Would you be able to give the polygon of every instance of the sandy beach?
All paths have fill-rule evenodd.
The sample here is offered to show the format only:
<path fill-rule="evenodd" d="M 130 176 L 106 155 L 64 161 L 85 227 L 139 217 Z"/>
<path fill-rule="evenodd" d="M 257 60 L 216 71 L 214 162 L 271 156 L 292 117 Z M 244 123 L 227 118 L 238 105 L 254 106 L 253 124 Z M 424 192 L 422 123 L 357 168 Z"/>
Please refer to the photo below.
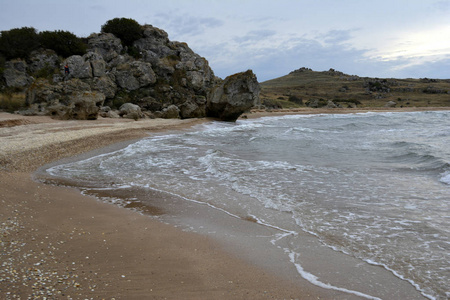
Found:
<path fill-rule="evenodd" d="M 60 121 L 45 117 L 25 117 L 0 112 L 0 243 L 2 250 L 0 276 L 0 298 L 7 299 L 356 299 L 360 297 L 339 291 L 319 288 L 298 275 L 282 276 L 276 269 L 272 272 L 269 262 L 264 266 L 235 253 L 222 244 L 201 235 L 184 231 L 171 225 L 165 224 L 140 213 L 102 202 L 93 197 L 83 196 L 77 189 L 45 184 L 34 180 L 35 171 L 43 165 L 94 151 L 100 153 L 108 151 L 108 147 L 120 147 L 132 141 L 157 133 L 184 129 L 211 120 L 203 119 L 175 120 L 154 119 L 150 120 L 101 119 L 94 121 Z M 309 110 L 302 111 L 256 112 L 245 116 L 249 118 L 278 114 L 301 113 L 313 113 Z M 333 113 L 364 112 L 359 110 L 332 110 Z M 330 113 L 325 110 L 314 110 L 314 113 Z"/>
<path fill-rule="evenodd" d="M 0 112 L 0 199 L 1 245 L 2 249 L 0 277 L 0 299 L 130 299 L 312 299 L 333 297 L 333 293 L 321 290 L 305 281 L 304 285 L 284 280 L 256 266 L 232 256 L 206 237 L 186 232 L 129 210 L 103 203 L 93 198 L 84 196 L 76 189 L 42 184 L 32 179 L 33 172 L 41 165 L 116 143 L 144 137 L 152 133 L 189 127 L 208 120 L 143 120 L 139 121 L 104 119 L 93 121 L 59 121 L 44 117 L 24 117 Z"/>

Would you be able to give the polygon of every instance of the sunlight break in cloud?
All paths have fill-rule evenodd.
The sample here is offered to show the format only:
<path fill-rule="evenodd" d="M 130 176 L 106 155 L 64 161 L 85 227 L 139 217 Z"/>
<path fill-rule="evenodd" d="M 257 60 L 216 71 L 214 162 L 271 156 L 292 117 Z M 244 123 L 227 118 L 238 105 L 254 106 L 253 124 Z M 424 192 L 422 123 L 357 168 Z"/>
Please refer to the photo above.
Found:
<path fill-rule="evenodd" d="M 435 62 L 440 60 L 449 59 L 450 54 L 450 26 L 448 26 L 443 28 L 424 30 L 417 32 L 412 32 L 400 38 L 394 43 L 369 55 L 369 58 L 381 61 L 395 63 L 396 61 L 401 62 L 394 67 L 393 70 L 397 70 L 416 65 Z"/>

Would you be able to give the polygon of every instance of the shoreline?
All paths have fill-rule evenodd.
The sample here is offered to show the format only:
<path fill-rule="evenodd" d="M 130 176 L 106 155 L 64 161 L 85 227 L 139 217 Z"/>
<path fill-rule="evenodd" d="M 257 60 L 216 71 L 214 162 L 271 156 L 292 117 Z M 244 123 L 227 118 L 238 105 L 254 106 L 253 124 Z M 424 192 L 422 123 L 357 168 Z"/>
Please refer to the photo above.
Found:
<path fill-rule="evenodd" d="M 32 180 L 34 172 L 49 163 L 57 163 L 59 159 L 76 160 L 83 156 L 103 153 L 125 146 L 134 140 L 146 137 L 151 133 L 184 129 L 210 120 L 145 120 L 136 122 L 124 120 L 74 121 L 35 120 L 19 117 L 25 123 L 10 128 L 14 135 L 0 135 L 2 139 L 9 137 L 19 145 L 31 141 L 19 133 L 23 130 L 44 136 L 62 133 L 57 142 L 50 140 L 45 146 L 36 142 L 30 149 L 20 148 L 20 154 L 12 156 L 10 152 L 0 158 L 0 174 L 2 207 L 0 211 L 2 226 L 5 269 L 0 275 L 0 293 L 8 299 L 15 295 L 23 297 L 36 296 L 59 297 L 63 296 L 138 299 L 146 298 L 191 299 L 205 298 L 224 299 L 240 299 L 263 298 L 286 299 L 360 299 L 360 297 L 343 292 L 321 288 L 292 273 L 290 279 L 283 275 L 273 266 L 260 266 L 261 262 L 253 261 L 242 251 L 240 256 L 235 245 L 221 243 L 208 236 L 184 231 L 138 213 L 99 201 L 94 197 L 82 195 L 78 189 L 44 184 Z M 251 118 L 274 115 L 290 114 L 286 112 L 269 113 L 258 112 L 251 114 Z M 247 229 L 258 225 L 247 221 L 239 227 Z M 0 124 L 6 117 L 0 112 Z M 349 109 L 344 113 L 362 112 Z M 332 258 L 338 260 L 340 253 Z M 25 128 L 36 125 L 36 129 Z M 335 110 L 330 110 L 334 113 L 342 113 Z M 15 280 L 3 280 L 8 277 Z"/>
<path fill-rule="evenodd" d="M 148 120 L 135 122 L 126 120 L 72 121 L 57 121 L 44 117 L 24 117 L 0 113 L 0 123 L 5 120 L 23 124 L 12 127 L 0 127 L 0 136 L 2 140 L 0 162 L 1 204 L 0 208 L 2 259 L 2 269 L 0 273 L 0 294 L 4 299 L 33 298 L 114 299 L 205 299 L 259 299 L 263 298 L 286 299 L 332 299 L 334 295 L 307 283 L 300 286 L 234 256 L 221 249 L 220 245 L 205 236 L 187 232 L 130 210 L 102 202 L 93 197 L 82 195 L 78 189 L 44 184 L 32 179 L 35 170 L 43 165 L 92 151 L 103 152 L 107 146 L 120 147 L 135 139 L 146 137 L 150 133 L 184 129 L 209 120 Z M 50 139 L 61 132 L 64 138 Z"/>

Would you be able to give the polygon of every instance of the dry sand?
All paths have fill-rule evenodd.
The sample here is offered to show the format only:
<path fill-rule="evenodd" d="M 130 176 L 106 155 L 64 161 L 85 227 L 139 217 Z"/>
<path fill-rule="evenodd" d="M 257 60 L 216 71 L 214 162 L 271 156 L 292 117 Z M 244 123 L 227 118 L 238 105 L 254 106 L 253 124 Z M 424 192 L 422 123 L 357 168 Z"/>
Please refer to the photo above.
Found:
<path fill-rule="evenodd" d="M 341 292 L 318 288 L 298 276 L 292 280 L 243 258 L 246 255 L 234 255 L 222 245 L 202 235 L 186 232 L 138 213 L 99 201 L 94 198 L 81 195 L 77 189 L 43 184 L 33 180 L 33 173 L 39 166 L 116 143 L 142 138 L 156 132 L 183 129 L 209 120 L 204 119 L 184 120 L 147 120 L 101 119 L 94 121 L 58 121 L 45 117 L 27 117 L 0 113 L 0 242 L 1 248 L 0 299 L 133 299 L 354 299 L 358 297 Z M 310 109 L 291 112 L 257 112 L 247 115 L 251 117 L 291 113 L 311 113 Z M 333 110 L 332 112 L 357 112 L 353 110 Z M 315 109 L 315 113 L 328 112 Z"/>
<path fill-rule="evenodd" d="M 316 287 L 306 282 L 302 284 L 283 279 L 226 252 L 216 243 L 203 236 L 186 232 L 132 211 L 98 201 L 94 198 L 81 195 L 77 189 L 42 184 L 32 179 L 32 172 L 44 164 L 118 142 L 145 137 L 152 132 L 185 128 L 208 120 L 143 120 L 139 121 L 104 119 L 93 121 L 58 121 L 45 117 L 24 117 L 0 112 L 0 243 L 1 247 L 0 298 L 5 299 L 137 299 L 316 299 L 333 298 L 336 294 Z"/>

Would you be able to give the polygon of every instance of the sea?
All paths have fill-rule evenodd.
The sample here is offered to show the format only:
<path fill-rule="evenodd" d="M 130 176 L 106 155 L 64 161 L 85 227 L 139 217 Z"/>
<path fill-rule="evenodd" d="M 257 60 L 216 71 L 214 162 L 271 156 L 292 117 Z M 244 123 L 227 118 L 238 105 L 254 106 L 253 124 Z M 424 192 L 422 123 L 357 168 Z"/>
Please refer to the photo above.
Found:
<path fill-rule="evenodd" d="M 279 236 L 269 241 L 267 247 L 275 245 L 287 236 L 299 233 L 310 235 L 325 247 L 368 264 L 380 267 L 409 284 L 427 299 L 450 299 L 450 111 L 428 111 L 424 112 L 375 112 L 344 114 L 287 115 L 238 120 L 234 123 L 214 121 L 195 126 L 189 130 L 170 132 L 145 138 L 118 150 L 81 160 L 51 167 L 47 171 L 50 175 L 75 181 L 81 185 L 112 190 L 134 187 L 144 191 L 164 193 L 195 205 L 205 205 L 222 213 L 280 230 Z M 296 239 L 290 239 L 285 249 L 286 257 L 302 277 L 321 287 L 342 290 L 370 299 L 379 299 L 370 295 L 354 293 L 353 289 L 321 281 L 319 275 L 305 271 Z M 126 201 L 152 201 L 141 197 Z"/>

